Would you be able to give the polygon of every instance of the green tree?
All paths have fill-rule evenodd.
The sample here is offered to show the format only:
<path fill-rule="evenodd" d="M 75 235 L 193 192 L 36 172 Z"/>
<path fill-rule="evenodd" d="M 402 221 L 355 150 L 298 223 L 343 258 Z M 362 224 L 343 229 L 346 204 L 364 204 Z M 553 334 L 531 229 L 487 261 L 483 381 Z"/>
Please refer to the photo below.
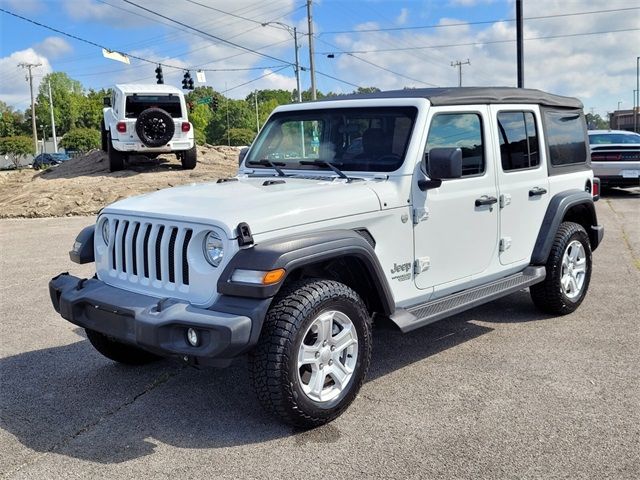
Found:
<path fill-rule="evenodd" d="M 228 135 L 229 139 L 232 146 L 245 146 L 250 144 L 253 140 L 256 135 L 255 131 L 250 129 L 242 128 L 229 128 Z"/>
<path fill-rule="evenodd" d="M 206 141 L 206 135 L 207 129 L 214 115 L 213 112 L 208 104 L 199 104 L 194 106 L 189 115 L 189 121 L 193 124 L 196 143 L 200 145 L 204 144 Z"/>
<path fill-rule="evenodd" d="M 0 137 L 7 137 L 26 134 L 28 135 L 29 131 L 24 128 L 25 121 L 24 114 L 14 110 L 11 106 L 0 100 Z"/>
<path fill-rule="evenodd" d="M 103 101 L 104 97 L 109 95 L 109 91 L 105 89 L 97 90 L 90 89 L 87 93 L 80 98 L 78 116 L 76 126 L 81 127 L 99 129 L 101 121 L 103 117 Z"/>
<path fill-rule="evenodd" d="M 99 130 L 86 128 L 77 128 L 71 130 L 63 136 L 59 145 L 67 150 L 71 150 L 83 152 L 86 152 L 92 149 L 100 148 L 101 144 L 101 139 Z"/>
<path fill-rule="evenodd" d="M 589 129 L 609 129 L 609 122 L 603 118 L 598 114 L 587 113 L 585 116 L 585 119 Z"/>
<path fill-rule="evenodd" d="M 207 142 L 214 144 L 227 144 L 230 140 L 228 134 L 233 129 L 244 129 L 255 132 L 256 125 L 255 118 L 255 112 L 245 100 L 240 100 L 224 99 L 218 102 L 218 108 L 213 112 L 213 116 L 207 130 Z"/>
<path fill-rule="evenodd" d="M 45 75 L 39 87 L 36 102 L 36 116 L 39 125 L 44 125 L 47 131 L 51 132 L 50 108 L 49 104 L 48 85 L 51 84 L 51 89 L 54 107 L 57 134 L 61 136 L 73 128 L 81 125 L 81 111 L 87 107 L 84 103 L 83 86 L 79 81 L 71 79 L 66 73 L 60 72 L 55 72 Z"/>
<path fill-rule="evenodd" d="M 0 138 L 0 155 L 9 155 L 16 168 L 18 168 L 22 159 L 25 155 L 34 154 L 34 147 L 32 138 L 28 136 L 10 136 Z"/>

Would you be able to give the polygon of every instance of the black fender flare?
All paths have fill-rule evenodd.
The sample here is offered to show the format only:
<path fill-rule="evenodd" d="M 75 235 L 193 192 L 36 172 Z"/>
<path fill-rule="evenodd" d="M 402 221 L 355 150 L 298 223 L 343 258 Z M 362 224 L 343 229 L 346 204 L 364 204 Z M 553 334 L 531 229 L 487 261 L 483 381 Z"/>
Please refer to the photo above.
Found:
<path fill-rule="evenodd" d="M 217 284 L 218 292 L 223 295 L 256 298 L 267 298 L 276 296 L 289 274 L 298 268 L 341 257 L 354 257 L 362 263 L 373 280 L 384 314 L 390 315 L 396 310 L 393 295 L 373 247 L 363 236 L 353 230 L 331 230 L 298 235 L 266 241 L 241 250 L 234 255 L 221 274 Z M 287 274 L 280 282 L 270 285 L 259 285 L 231 281 L 233 272 L 237 269 L 268 271 L 283 268 Z"/>
<path fill-rule="evenodd" d="M 579 190 L 567 190 L 553 196 L 548 205 L 533 251 L 531 259 L 531 264 L 536 265 L 545 265 L 554 241 L 555 235 L 567 212 L 574 207 L 580 205 L 585 205 L 589 216 L 587 232 L 589 236 L 592 250 L 595 250 L 602 238 L 602 227 L 598 225 L 594 202 L 591 194 L 585 191 Z"/>
<path fill-rule="evenodd" d="M 72 249 L 69 253 L 70 258 L 74 263 L 83 264 L 90 263 L 95 261 L 94 252 L 94 239 L 95 225 L 91 225 L 86 227 L 80 231 L 76 238 Z"/>

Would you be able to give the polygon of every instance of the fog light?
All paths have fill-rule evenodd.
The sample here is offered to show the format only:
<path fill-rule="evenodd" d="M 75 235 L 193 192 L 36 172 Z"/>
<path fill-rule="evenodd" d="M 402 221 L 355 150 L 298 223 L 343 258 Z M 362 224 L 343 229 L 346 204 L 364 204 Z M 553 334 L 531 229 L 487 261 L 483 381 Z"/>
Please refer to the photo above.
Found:
<path fill-rule="evenodd" d="M 199 338 L 198 333 L 195 329 L 191 328 L 188 328 L 187 333 L 187 339 L 190 345 L 194 347 L 198 346 L 199 342 Z"/>

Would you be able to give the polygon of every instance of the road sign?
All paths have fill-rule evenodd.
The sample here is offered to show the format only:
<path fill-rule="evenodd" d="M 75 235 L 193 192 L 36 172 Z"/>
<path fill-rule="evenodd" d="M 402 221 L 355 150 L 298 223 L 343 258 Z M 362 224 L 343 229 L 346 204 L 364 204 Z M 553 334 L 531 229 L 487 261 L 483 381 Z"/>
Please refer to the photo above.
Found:
<path fill-rule="evenodd" d="M 212 97 L 205 97 L 198 99 L 197 104 L 210 104 L 212 100 Z"/>

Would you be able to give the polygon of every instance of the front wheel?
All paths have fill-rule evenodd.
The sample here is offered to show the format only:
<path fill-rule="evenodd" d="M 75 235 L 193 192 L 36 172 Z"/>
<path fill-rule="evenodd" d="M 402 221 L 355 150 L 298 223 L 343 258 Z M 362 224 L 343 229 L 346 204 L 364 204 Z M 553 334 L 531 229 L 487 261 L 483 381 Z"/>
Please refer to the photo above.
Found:
<path fill-rule="evenodd" d="M 370 362 L 372 345 L 370 317 L 361 299 L 352 289 L 338 282 L 326 280 L 307 280 L 292 285 L 276 298 L 266 317 L 259 342 L 250 355 L 250 373 L 257 396 L 265 409 L 292 425 L 305 428 L 315 427 L 327 423 L 342 414 L 356 396 L 366 375 Z"/>
<path fill-rule="evenodd" d="M 85 329 L 88 339 L 95 349 L 104 356 L 116 362 L 128 365 L 143 365 L 160 359 L 160 357 L 133 346 L 116 341 L 103 334 L 93 330 Z"/>
<path fill-rule="evenodd" d="M 571 222 L 563 222 L 558 229 L 546 265 L 546 277 L 544 281 L 529 288 L 534 304 L 541 310 L 548 313 L 564 315 L 575 311 L 585 298 L 590 281 L 592 265 L 592 257 L 590 243 L 587 233 L 581 225 Z"/>

